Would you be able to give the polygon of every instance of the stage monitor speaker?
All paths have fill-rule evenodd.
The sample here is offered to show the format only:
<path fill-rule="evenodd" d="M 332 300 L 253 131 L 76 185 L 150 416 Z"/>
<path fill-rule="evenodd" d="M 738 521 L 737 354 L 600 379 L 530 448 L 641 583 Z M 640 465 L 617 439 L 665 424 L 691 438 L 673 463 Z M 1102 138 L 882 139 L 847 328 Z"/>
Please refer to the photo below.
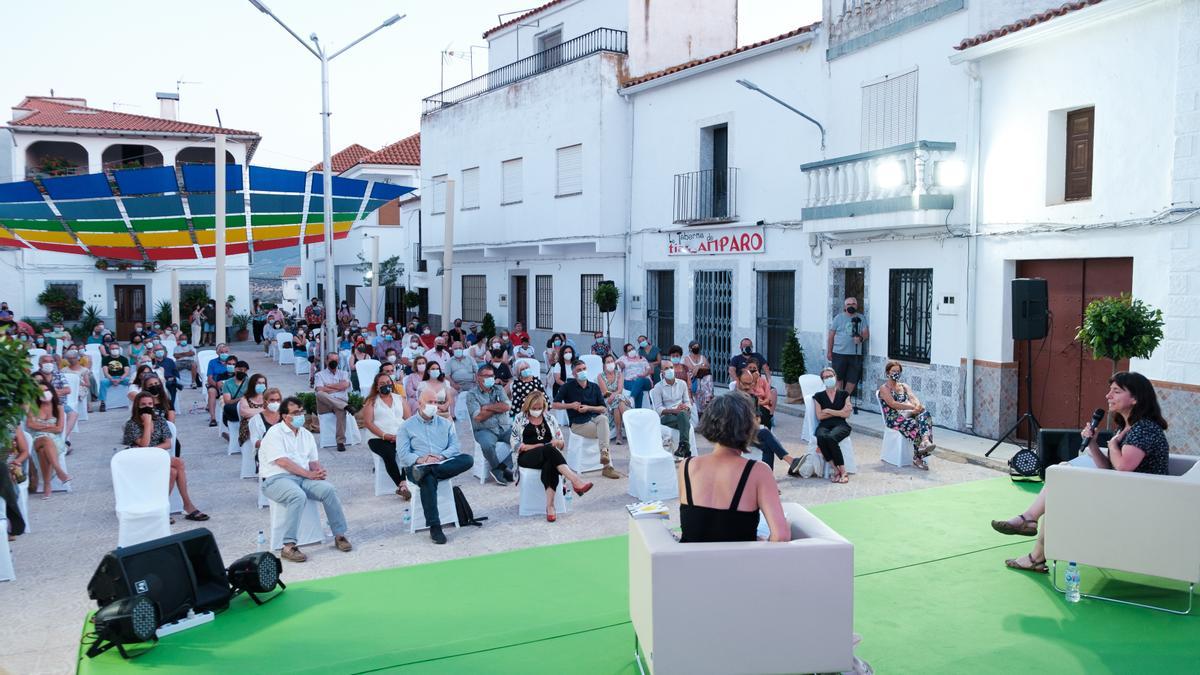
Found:
<path fill-rule="evenodd" d="M 1082 440 L 1079 429 L 1056 429 L 1044 428 L 1039 430 L 1037 442 L 1037 452 L 1040 459 L 1042 479 L 1044 479 L 1046 470 L 1049 466 L 1060 463 L 1068 462 L 1079 456 Z M 1100 448 L 1106 447 L 1108 440 L 1112 438 L 1114 431 L 1099 430 L 1097 437 Z"/>
<path fill-rule="evenodd" d="M 101 607 L 120 599 L 135 595 L 146 595 L 158 603 L 161 611 L 160 620 L 165 624 L 185 617 L 189 609 L 197 611 L 219 611 L 228 607 L 232 594 L 216 542 L 209 530 L 200 528 L 127 547 L 120 547 L 105 555 L 88 585 L 89 596 Z"/>
<path fill-rule="evenodd" d="M 1036 340 L 1045 338 L 1048 330 L 1048 293 L 1046 280 L 1039 278 L 1020 278 L 1012 280 L 1011 290 L 1012 302 L 1012 340 Z"/>

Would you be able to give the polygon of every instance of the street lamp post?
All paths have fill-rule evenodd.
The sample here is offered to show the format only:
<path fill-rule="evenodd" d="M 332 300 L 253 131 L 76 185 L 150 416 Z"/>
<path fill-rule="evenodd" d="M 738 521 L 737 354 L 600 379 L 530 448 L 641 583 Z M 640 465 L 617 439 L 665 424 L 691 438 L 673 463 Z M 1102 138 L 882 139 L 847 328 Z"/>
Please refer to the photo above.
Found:
<path fill-rule="evenodd" d="M 332 185 L 329 94 L 329 62 L 375 33 L 402 20 L 406 15 L 394 15 L 347 45 L 331 54 L 319 42 L 315 32 L 309 35 L 310 45 L 259 0 L 248 0 L 253 6 L 273 19 L 321 62 L 323 158 L 322 166 L 323 188 L 323 204 L 325 264 L 325 314 L 323 334 L 326 354 L 334 353 L 336 349 L 336 310 L 333 247 Z M 303 246 L 307 223 L 301 223 L 300 245 Z"/>
<path fill-rule="evenodd" d="M 826 131 L 822 124 L 812 117 L 766 91 L 751 81 L 744 79 L 739 79 L 735 81 L 740 85 L 752 91 L 758 92 L 763 95 L 802 117 L 817 126 L 820 132 L 821 140 L 820 150 L 824 151 L 826 146 Z"/>

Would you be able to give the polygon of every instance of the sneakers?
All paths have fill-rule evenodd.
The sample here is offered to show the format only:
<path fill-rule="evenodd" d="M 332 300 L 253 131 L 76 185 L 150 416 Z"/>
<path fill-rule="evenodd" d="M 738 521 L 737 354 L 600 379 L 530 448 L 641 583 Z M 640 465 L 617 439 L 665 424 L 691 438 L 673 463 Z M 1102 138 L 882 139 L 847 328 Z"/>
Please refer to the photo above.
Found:
<path fill-rule="evenodd" d="M 508 485 L 509 481 L 505 474 L 505 469 L 498 467 L 489 472 L 499 485 L 504 486 Z"/>
<path fill-rule="evenodd" d="M 346 447 L 344 443 L 337 443 L 337 447 L 336 448 L 338 452 L 344 452 L 346 451 Z"/>
<path fill-rule="evenodd" d="M 447 543 L 447 539 L 444 534 L 442 527 L 439 524 L 434 526 L 430 527 L 430 535 L 434 544 L 443 545 Z"/>
<path fill-rule="evenodd" d="M 283 547 L 280 553 L 280 558 L 293 562 L 300 563 L 307 561 L 307 556 L 293 543 L 286 543 Z"/>
<path fill-rule="evenodd" d="M 505 467 L 503 470 L 504 478 L 510 483 L 515 481 L 515 477 L 513 473 L 509 468 Z"/>
<path fill-rule="evenodd" d="M 344 535 L 339 535 L 334 538 L 335 547 L 340 551 L 347 552 L 352 550 L 352 545 Z"/>
<path fill-rule="evenodd" d="M 601 475 L 607 478 L 614 479 L 619 479 L 620 477 L 617 471 L 613 468 L 611 464 L 604 464 Z"/>

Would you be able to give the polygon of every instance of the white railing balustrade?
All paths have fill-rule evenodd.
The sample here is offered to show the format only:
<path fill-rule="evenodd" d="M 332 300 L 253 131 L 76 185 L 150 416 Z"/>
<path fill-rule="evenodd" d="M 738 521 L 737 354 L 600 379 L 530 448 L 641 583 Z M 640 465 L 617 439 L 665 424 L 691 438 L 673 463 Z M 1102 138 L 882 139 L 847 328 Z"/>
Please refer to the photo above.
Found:
<path fill-rule="evenodd" d="M 939 185 L 935 179 L 935 163 L 949 159 L 955 148 L 955 143 L 919 141 L 893 147 L 806 164 L 801 167 L 807 178 L 807 193 L 806 208 L 821 207 L 908 197 L 912 199 L 912 208 L 918 208 L 923 195 L 950 194 L 950 188 Z"/>

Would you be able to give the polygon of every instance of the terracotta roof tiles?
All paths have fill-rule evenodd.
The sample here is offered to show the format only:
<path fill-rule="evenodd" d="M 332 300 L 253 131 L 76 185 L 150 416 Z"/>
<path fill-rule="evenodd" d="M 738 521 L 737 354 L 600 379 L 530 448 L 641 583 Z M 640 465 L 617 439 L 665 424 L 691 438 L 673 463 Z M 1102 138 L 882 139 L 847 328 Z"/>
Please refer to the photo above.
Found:
<path fill-rule="evenodd" d="M 1044 23 L 1060 16 L 1080 10 L 1093 5 L 1099 4 L 1102 0 L 1076 0 L 1017 21 L 963 40 L 953 48 L 962 51 L 1036 25 Z"/>
<path fill-rule="evenodd" d="M 281 278 L 287 279 L 290 278 L 296 278 L 301 276 L 301 267 L 294 265 L 284 266 Z"/>
<path fill-rule="evenodd" d="M 403 165 L 420 166 L 420 134 L 417 133 L 389 145 L 358 160 L 358 164 L 387 165 Z"/>
<path fill-rule="evenodd" d="M 331 157 L 331 168 L 333 173 L 338 174 L 346 171 L 356 164 L 363 158 L 375 152 L 362 145 L 355 143 L 335 153 Z M 323 162 L 319 162 L 309 170 L 314 172 L 323 171 Z"/>
<path fill-rule="evenodd" d="M 98 109 L 76 104 L 67 100 L 38 97 L 26 97 L 15 109 L 30 112 L 26 116 L 8 123 L 10 128 L 35 127 L 44 127 L 141 132 L 149 134 L 160 133 L 202 134 L 206 135 L 218 133 L 258 137 L 256 132 L 183 122 L 169 119 Z"/>
<path fill-rule="evenodd" d="M 483 38 L 487 38 L 492 34 L 520 22 L 553 6 L 565 1 L 566 0 L 551 0 L 551 1 L 500 24 L 486 31 L 482 35 Z"/>
<path fill-rule="evenodd" d="M 697 59 L 633 78 L 625 79 L 620 86 L 625 88 L 637 85 L 697 66 L 758 48 L 812 31 L 821 25 L 819 21 L 815 23 L 795 29 L 786 33 L 751 44 L 746 45 L 701 59 Z"/>

